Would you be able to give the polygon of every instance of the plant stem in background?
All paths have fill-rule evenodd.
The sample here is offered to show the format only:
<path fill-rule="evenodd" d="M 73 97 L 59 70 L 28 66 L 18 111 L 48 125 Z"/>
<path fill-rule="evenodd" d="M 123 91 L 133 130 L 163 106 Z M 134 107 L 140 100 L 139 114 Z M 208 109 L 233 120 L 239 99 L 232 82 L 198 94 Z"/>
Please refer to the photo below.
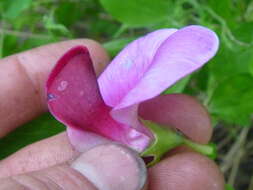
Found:
<path fill-rule="evenodd" d="M 241 131 L 237 139 L 233 145 L 231 147 L 229 151 L 226 155 L 223 160 L 223 163 L 221 165 L 221 170 L 224 172 L 228 171 L 231 167 L 236 156 L 238 156 L 238 153 L 240 149 L 242 149 L 244 144 L 249 131 L 249 129 L 248 127 L 244 127 Z"/>
<path fill-rule="evenodd" d="M 42 39 L 46 39 L 46 40 L 50 39 L 50 36 L 42 34 L 36 34 L 27 32 L 23 32 L 10 30 L 5 29 L 1 28 L 3 29 L 0 29 L 0 33 L 16 36 L 24 38 L 29 38 Z"/>
<path fill-rule="evenodd" d="M 0 28 L 0 58 L 4 57 L 3 56 L 3 52 L 4 42 L 4 36 L 5 34 L 3 29 L 1 30 Z M 1 25 L 1 28 L 4 28 L 4 21 L 2 20 L 0 27 Z"/>
<path fill-rule="evenodd" d="M 128 25 L 122 24 L 121 26 L 116 32 L 113 36 L 113 38 L 118 38 L 122 33 L 128 29 Z"/>

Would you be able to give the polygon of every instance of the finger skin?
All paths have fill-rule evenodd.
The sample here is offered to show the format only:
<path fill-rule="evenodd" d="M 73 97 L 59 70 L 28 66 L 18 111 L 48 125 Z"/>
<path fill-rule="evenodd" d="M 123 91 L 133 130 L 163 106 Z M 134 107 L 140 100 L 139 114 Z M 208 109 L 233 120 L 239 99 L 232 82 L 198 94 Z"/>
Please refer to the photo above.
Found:
<path fill-rule="evenodd" d="M 211 160 L 204 156 L 197 153 L 191 152 L 185 152 L 177 154 L 170 157 L 168 157 L 164 160 L 160 162 L 160 163 L 149 169 L 149 190 L 184 190 L 224 190 L 224 180 L 223 176 L 215 163 Z"/>
<path fill-rule="evenodd" d="M 86 39 L 79 39 L 52 44 L 33 49 L 25 52 L 10 56 L 0 60 L 0 89 L 1 87 L 0 96 L 0 116 L 1 120 L 0 131 L 0 137 L 2 137 L 12 130 L 37 116 L 48 109 L 47 108 L 45 93 L 45 82 L 47 79 L 49 74 L 57 60 L 69 49 L 77 45 L 85 45 L 89 50 L 97 74 L 101 73 L 106 64 L 110 61 L 103 47 L 94 41 Z"/>
<path fill-rule="evenodd" d="M 42 169 L 53 166 L 57 164 L 65 162 L 68 160 L 73 159 L 81 154 L 74 150 L 73 146 L 69 142 L 66 132 L 63 133 L 59 134 L 37 142 L 26 147 L 22 149 L 5 159 L 0 162 L 0 178 L 21 174 Z"/>
<path fill-rule="evenodd" d="M 204 143 L 208 143 L 211 138 L 213 130 L 210 117 L 207 111 L 203 105 L 199 103 L 197 99 L 191 96 L 183 94 L 165 94 L 167 95 L 162 95 L 142 103 L 139 108 L 139 113 L 142 118 L 147 120 L 151 120 L 162 125 L 170 127 L 176 128 L 189 138 L 196 142 L 206 144 Z"/>
<path fill-rule="evenodd" d="M 202 189 L 195 184 L 203 185 L 204 183 L 211 187 L 216 183 L 217 187 L 211 190 L 222 190 L 222 186 L 224 182 L 223 177 L 215 163 L 207 158 L 196 153 L 192 153 L 187 150 L 187 152 L 175 151 L 175 155 L 170 154 L 168 157 L 153 167 L 149 169 L 149 190 L 165 190 L 169 189 L 178 190 L 185 190 L 183 189 L 172 189 L 173 185 L 180 184 L 175 188 L 180 187 L 192 186 L 194 190 Z M 53 137 L 40 141 L 25 148 L 14 154 L 10 157 L 0 162 L 0 179 L 9 176 L 42 169 L 48 167 L 73 159 L 78 155 L 69 143 L 66 133 L 62 133 Z M 190 183 L 186 183 L 187 180 Z"/>
<path fill-rule="evenodd" d="M 142 190 L 146 187 L 147 171 L 143 161 L 136 152 L 121 145 L 109 143 L 108 144 L 100 145 L 82 154 L 75 160 L 38 171 L 28 173 L 8 178 L 0 179 L 0 190 L 5 190 L 10 189 L 14 190 L 29 189 L 45 190 L 54 189 L 70 189 L 77 190 L 81 189 L 92 190 Z"/>
<path fill-rule="evenodd" d="M 13 176 L 12 178 L 3 179 L 1 180 L 0 178 L 0 190 L 23 190 L 28 189 L 35 190 L 48 190 L 52 189 L 56 190 L 65 189 L 72 189 L 81 190 L 85 188 L 87 190 L 97 190 L 97 188 L 82 175 L 78 172 L 71 168 L 66 164 L 62 164 L 51 168 L 40 171 L 30 173 L 17 176 Z"/>

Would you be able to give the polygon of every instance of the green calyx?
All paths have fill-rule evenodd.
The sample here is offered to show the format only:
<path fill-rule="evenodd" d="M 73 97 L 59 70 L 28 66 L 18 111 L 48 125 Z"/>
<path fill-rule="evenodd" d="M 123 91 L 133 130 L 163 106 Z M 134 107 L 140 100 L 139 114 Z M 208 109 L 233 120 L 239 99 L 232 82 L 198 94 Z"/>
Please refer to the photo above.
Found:
<path fill-rule="evenodd" d="M 152 157 L 152 161 L 150 161 L 147 165 L 147 166 L 151 166 L 159 162 L 164 155 L 170 150 L 181 145 L 184 145 L 191 148 L 196 151 L 213 159 L 216 157 L 216 149 L 214 145 L 212 144 L 205 145 L 196 143 L 188 139 L 182 135 L 173 130 L 164 127 L 150 121 L 144 120 L 142 120 L 145 126 L 149 128 L 150 129 L 154 136 L 154 141 L 145 151 L 141 153 L 141 155 L 144 159 Z"/>

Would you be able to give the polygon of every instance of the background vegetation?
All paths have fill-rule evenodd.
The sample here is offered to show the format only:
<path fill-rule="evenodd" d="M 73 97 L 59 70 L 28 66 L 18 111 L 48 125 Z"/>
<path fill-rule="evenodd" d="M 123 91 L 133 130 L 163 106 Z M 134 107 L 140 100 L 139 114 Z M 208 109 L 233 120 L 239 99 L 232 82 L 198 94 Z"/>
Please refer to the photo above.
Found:
<path fill-rule="evenodd" d="M 197 24 L 206 26 L 216 31 L 219 36 L 221 43 L 218 55 L 200 71 L 182 80 L 166 92 L 168 93 L 183 92 L 198 97 L 212 114 L 215 133 L 213 140 L 217 146 L 219 153 L 216 159 L 225 175 L 228 184 L 227 189 L 253 190 L 253 141 L 252 124 L 253 102 L 253 1 L 249 0 L 130 0 L 123 1 L 115 0 L 22 0 L 0 0 L 0 57 L 4 57 L 21 51 L 49 43 L 67 39 L 89 37 L 101 42 L 108 51 L 113 56 L 128 43 L 139 36 L 159 28 L 179 28 L 191 24 Z M 0 140 L 0 159 L 5 157 L 20 148 L 35 141 L 55 134 L 65 129 L 48 114 L 46 114 L 18 129 L 6 137 Z"/>

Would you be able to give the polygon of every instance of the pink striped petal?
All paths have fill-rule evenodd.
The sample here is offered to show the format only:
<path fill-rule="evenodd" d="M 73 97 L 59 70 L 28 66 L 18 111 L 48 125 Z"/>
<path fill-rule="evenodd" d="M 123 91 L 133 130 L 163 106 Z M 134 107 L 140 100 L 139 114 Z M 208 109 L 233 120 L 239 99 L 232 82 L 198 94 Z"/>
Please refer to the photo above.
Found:
<path fill-rule="evenodd" d="M 140 131 L 145 131 L 145 127 L 139 122 L 137 116 L 138 104 L 143 101 L 150 99 L 158 95 L 167 88 L 185 76 L 191 73 L 199 68 L 211 58 L 214 56 L 218 48 L 218 38 L 214 32 L 204 27 L 198 26 L 189 26 L 179 30 L 169 29 L 159 30 L 149 34 L 144 37 L 137 40 L 128 45 L 112 62 L 102 74 L 98 80 L 101 93 L 106 104 L 113 107 L 111 114 L 114 119 L 123 123 L 130 125 Z"/>
<path fill-rule="evenodd" d="M 134 88 L 145 72 L 148 68 L 157 50 L 164 41 L 172 34 L 178 30 L 175 29 L 160 29 L 134 41 L 121 51 L 117 57 L 115 58 L 101 75 L 98 80 L 99 85 L 102 96 L 106 104 L 113 107 L 117 107 L 125 96 L 129 93 L 130 89 Z M 118 121 L 127 125 L 131 126 L 137 130 L 151 137 L 153 135 L 139 122 L 137 113 L 138 105 L 134 106 L 135 105 L 119 110 L 112 110 L 111 114 L 114 119 Z"/>
<path fill-rule="evenodd" d="M 104 100 L 106 104 L 112 107 L 115 107 L 119 105 L 123 99 L 123 98 L 127 96 L 130 90 L 136 88 L 137 84 L 142 80 L 143 76 L 149 69 L 154 56 L 162 43 L 172 34 L 178 30 L 174 29 L 162 29 L 151 33 L 143 37 L 136 40 L 128 45 L 117 55 L 100 76 L 98 80 L 100 91 Z"/>
<path fill-rule="evenodd" d="M 117 106 L 117 109 L 123 108 L 143 101 L 154 97 L 158 95 L 162 92 L 167 88 L 172 85 L 183 77 L 193 72 L 203 66 L 208 60 L 214 56 L 218 48 L 218 38 L 214 32 L 206 28 L 199 26 L 189 26 L 177 31 L 161 44 L 153 58 L 152 62 L 149 62 L 150 66 L 142 75 L 141 79 L 135 84 L 134 88 L 129 89 L 129 92 L 123 98 Z"/>

